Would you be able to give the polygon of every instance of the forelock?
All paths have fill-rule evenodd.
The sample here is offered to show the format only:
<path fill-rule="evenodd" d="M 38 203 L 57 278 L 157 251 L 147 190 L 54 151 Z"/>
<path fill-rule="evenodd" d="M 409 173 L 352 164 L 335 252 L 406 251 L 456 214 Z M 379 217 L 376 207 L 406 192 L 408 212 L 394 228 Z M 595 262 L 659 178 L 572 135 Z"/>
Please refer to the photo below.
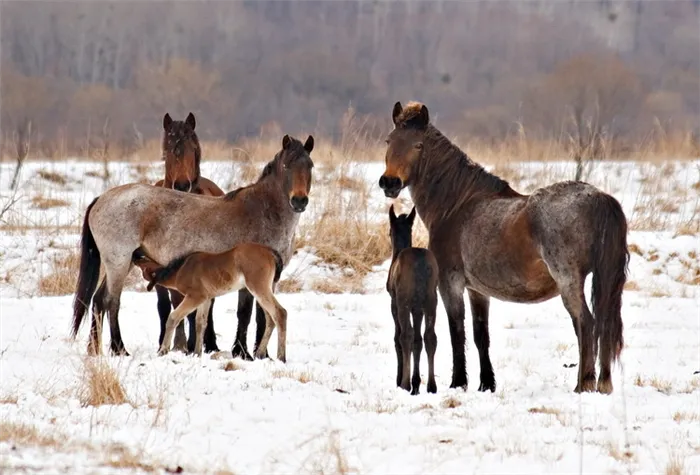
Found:
<path fill-rule="evenodd" d="M 397 119 L 398 124 L 406 125 L 410 125 L 410 122 L 414 119 L 419 115 L 424 104 L 420 102 L 415 101 L 411 101 L 403 108 Z"/>

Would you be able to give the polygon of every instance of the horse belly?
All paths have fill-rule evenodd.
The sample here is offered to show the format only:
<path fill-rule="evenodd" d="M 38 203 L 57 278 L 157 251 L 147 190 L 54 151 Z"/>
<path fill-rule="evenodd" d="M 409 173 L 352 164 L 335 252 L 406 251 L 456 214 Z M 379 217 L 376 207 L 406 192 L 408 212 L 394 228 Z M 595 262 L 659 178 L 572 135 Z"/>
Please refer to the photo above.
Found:
<path fill-rule="evenodd" d="M 491 266 L 491 272 L 467 272 L 468 286 L 478 292 L 504 301 L 518 303 L 539 303 L 550 299 L 558 295 L 559 291 L 556 283 L 552 277 L 543 261 L 539 260 L 524 268 L 515 268 L 507 263 L 498 264 Z"/>

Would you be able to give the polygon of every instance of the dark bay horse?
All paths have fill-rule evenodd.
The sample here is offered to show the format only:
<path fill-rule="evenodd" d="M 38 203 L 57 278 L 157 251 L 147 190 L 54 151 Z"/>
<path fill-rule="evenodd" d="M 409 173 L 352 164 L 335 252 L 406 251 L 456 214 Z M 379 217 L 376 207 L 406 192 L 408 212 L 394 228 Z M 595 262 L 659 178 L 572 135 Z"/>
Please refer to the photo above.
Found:
<path fill-rule="evenodd" d="M 140 268 L 145 279 L 149 281 L 148 290 L 157 284 L 177 291 L 185 297 L 170 315 L 167 322 L 165 335 L 158 353 L 161 357 L 169 352 L 175 328 L 191 310 L 196 312 L 196 339 L 194 352 L 201 357 L 203 346 L 203 337 L 211 304 L 214 298 L 245 287 L 252 293 L 264 310 L 267 320 L 264 335 L 255 355 L 261 358 L 266 356 L 268 342 L 274 328 L 278 327 L 278 341 L 277 356 L 280 361 L 286 362 L 286 342 L 287 312 L 274 297 L 274 285 L 279 280 L 283 267 L 282 257 L 276 250 L 261 244 L 249 242 L 242 242 L 221 253 L 194 252 L 176 259 L 164 266 L 157 263 L 149 257 L 139 248 L 133 253 L 133 263 Z"/>
<path fill-rule="evenodd" d="M 315 142 L 310 135 L 304 144 L 286 134 L 282 140 L 282 148 L 267 166 L 265 176 L 254 184 L 219 197 L 211 197 L 140 184 L 129 184 L 112 188 L 94 200 L 87 208 L 82 229 L 80 269 L 73 306 L 72 337 L 76 336 L 91 300 L 93 313 L 88 349 L 88 354 L 100 354 L 102 321 L 105 311 L 109 317 L 111 340 L 110 349 L 113 354 L 127 355 L 121 335 L 118 319 L 121 295 L 125 279 L 132 266 L 132 253 L 139 248 L 156 262 L 168 263 L 185 254 L 196 252 L 220 253 L 242 242 L 256 242 L 269 246 L 278 252 L 286 265 L 292 256 L 294 234 L 300 215 L 307 208 L 313 165 L 310 155 Z M 105 271 L 105 279 L 96 294 L 102 263 Z"/>
<path fill-rule="evenodd" d="M 407 215 L 396 216 L 392 205 L 389 212 L 390 222 L 390 235 L 392 243 L 392 260 L 387 279 L 386 288 L 391 297 L 391 310 L 395 325 L 395 346 L 397 357 L 397 386 L 410 391 L 413 396 L 419 394 L 420 378 L 420 358 L 424 339 L 427 354 L 429 371 L 427 391 L 434 394 L 437 390 L 434 373 L 434 358 L 437 342 L 435 327 L 437 303 L 438 264 L 432 252 L 424 248 L 412 247 L 412 229 L 416 214 L 415 208 Z M 413 355 L 413 376 L 409 382 L 411 351 Z M 425 317 L 425 331 L 423 339 L 420 332 L 424 315 Z M 413 315 L 413 325 L 410 324 Z"/>
<path fill-rule="evenodd" d="M 196 120 L 194 114 L 190 112 L 184 121 L 173 120 L 167 112 L 163 118 L 162 157 L 165 163 L 165 177 L 153 185 L 186 192 L 210 196 L 222 196 L 226 194 L 212 181 L 200 175 L 201 147 L 195 130 L 196 126 Z M 167 320 L 172 308 L 178 307 L 184 296 L 175 290 L 156 285 L 156 290 L 158 301 L 157 306 L 161 324 L 159 345 L 163 339 Z M 195 340 L 195 311 L 188 315 L 190 333 L 190 339 L 185 343 L 184 321 L 177 326 L 174 349 L 184 351 L 193 351 Z M 204 337 L 204 344 L 207 352 L 219 351 L 216 341 L 216 336 L 213 323 L 213 311 L 214 299 L 209 308 L 208 320 Z"/>
<path fill-rule="evenodd" d="M 486 171 L 446 138 L 430 121 L 427 106 L 412 102 L 404 108 L 397 101 L 392 114 L 394 129 L 387 138 L 386 168 L 378 183 L 387 197 L 396 198 L 404 187 L 408 188 L 419 215 L 429 231 L 430 245 L 439 265 L 439 290 L 447 313 L 453 353 L 452 387 L 467 387 L 465 348 L 465 325 L 464 288 L 468 293 L 473 323 L 473 333 L 480 360 L 480 391 L 495 390 L 496 384 L 489 353 L 490 342 L 488 325 L 490 296 L 508 302 L 529 303 L 541 302 L 559 295 L 572 319 L 579 346 L 579 374 L 575 391 L 597 391 L 608 394 L 612 392 L 611 364 L 618 359 L 624 345 L 621 300 L 629 258 L 627 243 L 627 221 L 619 202 L 611 196 L 586 183 L 566 181 L 538 189 L 530 195 L 523 195 L 513 190 L 506 181 Z M 584 280 L 592 272 L 593 316 L 585 301 Z M 600 376 L 596 384 L 596 353 L 600 362 Z"/>

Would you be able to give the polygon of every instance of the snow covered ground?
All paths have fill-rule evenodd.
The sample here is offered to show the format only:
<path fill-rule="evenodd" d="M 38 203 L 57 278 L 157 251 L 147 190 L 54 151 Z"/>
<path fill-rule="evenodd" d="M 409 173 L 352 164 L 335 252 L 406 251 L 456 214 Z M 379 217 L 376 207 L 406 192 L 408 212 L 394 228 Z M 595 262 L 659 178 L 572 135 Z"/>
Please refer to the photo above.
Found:
<path fill-rule="evenodd" d="M 87 324 L 74 342 L 68 340 L 72 295 L 45 297 L 39 282 L 56 268 L 55 260 L 75 251 L 84 207 L 104 189 L 100 163 L 73 161 L 56 163 L 29 162 L 23 169 L 18 201 L 0 223 L 0 473 L 138 473 L 143 472 L 234 473 L 580 473 L 700 473 L 700 239 L 693 227 L 699 218 L 700 162 L 604 163 L 593 169 L 589 181 L 614 194 L 622 203 L 634 229 L 628 238 L 632 253 L 628 288 L 623 297 L 626 348 L 613 374 L 614 394 L 574 394 L 577 348 L 570 319 L 558 298 L 532 306 L 491 301 L 491 354 L 498 386 L 496 393 L 478 393 L 478 354 L 468 333 L 469 391 L 450 390 L 451 352 L 443 304 L 438 306 L 436 372 L 438 394 L 411 396 L 395 387 L 395 358 L 389 300 L 383 288 L 388 261 L 365 278 L 365 294 L 323 294 L 307 290 L 278 295 L 289 314 L 287 365 L 274 361 L 229 362 L 225 354 L 197 358 L 177 353 L 156 357 L 158 329 L 155 294 L 140 292 L 143 284 L 135 282 L 122 297 L 121 326 L 130 357 L 105 357 L 101 363 L 115 370 L 125 391 L 125 404 L 94 406 L 83 404 L 90 360 L 86 359 Z M 536 163 L 497 168 L 521 191 L 572 176 L 570 163 Z M 387 203 L 375 183 L 384 166 L 376 163 L 346 165 L 341 172 L 367 182 L 369 220 L 386 220 Z M 282 276 L 333 278 L 344 271 L 322 264 L 309 248 L 300 250 Z M 140 180 L 153 181 L 162 174 L 162 162 L 147 164 L 112 163 L 109 186 Z M 235 332 L 236 294 L 217 299 L 214 312 L 220 348 L 230 348 Z M 201 171 L 228 189 L 240 185 L 238 164 L 206 162 Z M 301 218 L 313 222 L 323 210 L 313 198 L 333 192 L 333 167 L 313 184 L 310 208 Z M 10 199 L 11 166 L 0 164 L 0 206 Z M 420 370 L 428 375 L 425 355 Z M 270 355 L 277 351 L 273 334 Z"/>

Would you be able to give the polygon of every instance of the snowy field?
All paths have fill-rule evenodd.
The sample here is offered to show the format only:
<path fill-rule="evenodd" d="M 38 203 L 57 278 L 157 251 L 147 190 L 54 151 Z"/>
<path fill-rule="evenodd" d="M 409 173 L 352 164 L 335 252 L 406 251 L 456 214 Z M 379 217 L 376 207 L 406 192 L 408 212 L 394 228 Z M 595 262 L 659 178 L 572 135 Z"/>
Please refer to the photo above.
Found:
<path fill-rule="evenodd" d="M 613 372 L 614 394 L 573 394 L 577 370 L 577 345 L 570 318 L 558 298 L 534 306 L 491 301 L 491 356 L 498 386 L 496 393 L 478 393 L 479 358 L 469 331 L 467 335 L 468 392 L 450 389 L 451 351 L 444 307 L 438 304 L 436 368 L 437 394 L 426 394 L 427 361 L 423 354 L 421 395 L 411 396 L 395 387 L 395 358 L 389 298 L 384 289 L 388 260 L 364 276 L 363 293 L 324 294 L 314 290 L 313 279 L 333 280 L 350 272 L 317 259 L 312 245 L 299 250 L 281 277 L 301 282 L 300 292 L 278 294 L 280 302 L 289 310 L 287 362 L 231 360 L 225 353 L 198 358 L 176 353 L 157 358 L 158 322 L 155 293 L 143 293 L 144 285 L 135 277 L 122 297 L 121 326 L 129 357 L 85 358 L 88 325 L 84 325 L 75 342 L 68 340 L 72 294 L 48 291 L 46 282 L 64 278 L 69 284 L 53 288 L 73 288 L 75 273 L 53 277 L 76 251 L 84 208 L 107 187 L 137 181 L 154 181 L 163 174 L 162 163 L 111 163 L 109 181 L 101 179 L 102 164 L 77 161 L 26 163 L 17 195 L 9 191 L 13 166 L 0 163 L 0 206 L 17 199 L 0 221 L 0 473 L 391 473 L 623 473 L 700 474 L 700 233 L 700 162 L 604 163 L 592 168 L 589 181 L 620 199 L 630 222 L 630 276 L 623 300 L 626 348 Z M 312 225 L 331 199 L 353 201 L 353 193 L 366 196 L 366 221 L 385 223 L 389 202 L 376 185 L 383 163 L 316 166 L 309 208 L 301 217 L 300 227 Z M 520 192 L 573 175 L 568 163 L 516 163 L 495 167 Z M 92 405 L 86 395 L 94 368 L 115 372 L 124 391 L 121 404 Z M 219 347 L 231 348 L 236 326 L 236 294 L 217 299 L 214 310 Z M 241 185 L 242 166 L 221 161 L 203 163 L 202 172 L 228 190 Z M 340 175 L 364 183 L 361 190 L 337 189 Z M 402 211 L 410 209 L 407 192 L 403 194 Z M 269 354 L 276 355 L 276 339 L 273 334 Z"/>

